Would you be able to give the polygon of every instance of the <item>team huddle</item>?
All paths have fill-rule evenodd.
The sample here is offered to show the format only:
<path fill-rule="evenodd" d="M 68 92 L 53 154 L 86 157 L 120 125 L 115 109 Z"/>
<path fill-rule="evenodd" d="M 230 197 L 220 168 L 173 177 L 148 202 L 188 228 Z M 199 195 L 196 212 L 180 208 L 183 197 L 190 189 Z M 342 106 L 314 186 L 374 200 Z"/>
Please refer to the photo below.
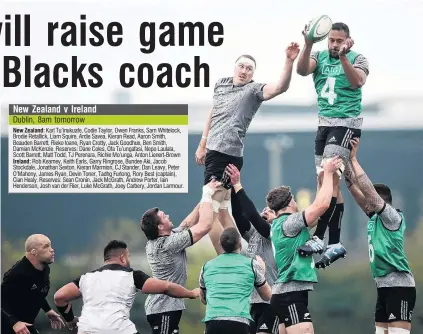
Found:
<path fill-rule="evenodd" d="M 203 318 L 206 334 L 313 334 L 312 312 L 308 306 L 309 293 L 318 282 L 317 269 L 324 268 L 345 257 L 347 252 L 340 240 L 344 203 L 340 187 L 343 178 L 355 201 L 369 218 L 367 225 L 370 267 L 378 291 L 374 318 L 376 334 L 409 333 L 416 296 L 415 282 L 404 249 L 404 232 L 406 225 L 404 214 L 392 206 L 392 195 L 388 185 L 372 183 L 358 160 L 362 123 L 362 88 L 369 73 L 368 61 L 363 55 L 351 50 L 353 45 L 348 26 L 343 23 L 334 23 L 328 37 L 328 50 L 312 52 L 313 43 L 303 30 L 305 45 L 301 52 L 296 42 L 287 46 L 284 70 L 275 84 L 262 84 L 252 80 L 256 66 L 254 58 L 246 54 L 237 59 L 233 76 L 218 80 L 214 88 L 213 103 L 196 154 L 196 162 L 205 167 L 201 201 L 176 229 L 163 209 L 151 208 L 142 215 L 140 226 L 147 239 L 146 254 L 152 275 L 131 268 L 129 249 L 123 241 L 112 240 L 104 250 L 104 265 L 98 269 L 80 276 L 57 291 L 54 297 L 56 307 L 64 321 L 45 302 L 48 290 L 35 288 L 33 293 L 38 293 L 35 304 L 47 313 L 55 329 L 65 325 L 81 333 L 113 333 L 136 334 L 138 330 L 128 317 L 138 290 L 146 294 L 145 311 L 152 334 L 177 334 L 185 306 L 184 298 L 199 299 L 207 307 Z M 241 183 L 244 147 L 243 142 L 250 124 L 261 104 L 289 90 L 294 63 L 298 57 L 296 72 L 302 76 L 312 75 L 317 95 L 318 125 L 315 141 L 315 161 L 317 189 L 314 201 L 307 208 L 299 209 L 289 186 L 284 185 L 268 191 L 262 210 L 258 210 Z M 6 274 L 2 284 L 2 333 L 37 333 L 32 325 L 36 315 L 20 315 L 19 304 L 8 300 L 19 267 L 33 265 L 44 274 L 52 260 L 47 251 L 53 252 L 50 240 L 33 238 L 26 246 L 27 256 Z M 218 256 L 203 265 L 198 276 L 199 289 L 187 290 L 187 248 L 193 246 L 207 234 Z M 82 314 L 77 318 L 73 313 L 71 302 L 79 298 L 83 300 Z M 323 240 L 327 229 L 329 237 L 326 246 Z M 241 237 L 249 244 L 243 250 Z M 314 234 L 310 235 L 309 229 L 316 226 Z M 316 263 L 313 257 L 320 254 Z"/>

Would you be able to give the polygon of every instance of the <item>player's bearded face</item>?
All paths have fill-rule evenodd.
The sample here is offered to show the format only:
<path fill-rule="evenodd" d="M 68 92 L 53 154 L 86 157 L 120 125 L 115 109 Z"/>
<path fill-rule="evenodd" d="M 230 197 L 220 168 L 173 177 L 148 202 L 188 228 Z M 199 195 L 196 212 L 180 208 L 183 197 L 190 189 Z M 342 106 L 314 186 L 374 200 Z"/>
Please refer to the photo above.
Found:
<path fill-rule="evenodd" d="M 347 38 L 348 37 L 344 31 L 333 30 L 329 33 L 328 40 L 328 47 L 330 54 L 331 57 L 337 58 L 341 47 L 345 42 Z"/>

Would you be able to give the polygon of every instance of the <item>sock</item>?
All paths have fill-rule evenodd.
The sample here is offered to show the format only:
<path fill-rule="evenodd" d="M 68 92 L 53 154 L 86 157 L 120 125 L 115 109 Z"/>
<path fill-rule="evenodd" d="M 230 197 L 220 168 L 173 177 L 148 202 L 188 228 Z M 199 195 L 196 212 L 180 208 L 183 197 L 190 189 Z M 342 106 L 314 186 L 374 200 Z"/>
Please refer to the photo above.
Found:
<path fill-rule="evenodd" d="M 336 244 L 340 242 L 341 227 L 341 223 L 344 211 L 344 203 L 338 203 L 340 204 L 336 204 L 336 206 L 332 216 L 329 223 L 329 240 L 328 244 L 330 245 L 332 244 Z"/>
<path fill-rule="evenodd" d="M 329 207 L 323 215 L 319 218 L 317 226 L 314 235 L 323 240 L 325 233 L 329 223 L 330 219 L 334 212 L 334 210 L 336 206 L 337 197 L 332 197 L 332 199 Z"/>

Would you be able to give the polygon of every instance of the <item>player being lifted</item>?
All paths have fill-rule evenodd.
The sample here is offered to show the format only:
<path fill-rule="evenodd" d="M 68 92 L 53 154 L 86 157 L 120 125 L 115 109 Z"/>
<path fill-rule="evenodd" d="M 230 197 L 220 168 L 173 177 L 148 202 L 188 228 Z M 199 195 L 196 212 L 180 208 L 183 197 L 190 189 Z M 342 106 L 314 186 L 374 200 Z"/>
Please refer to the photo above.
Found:
<path fill-rule="evenodd" d="M 313 74 L 314 87 L 317 93 L 318 113 L 318 127 L 315 142 L 315 163 L 318 177 L 322 177 L 322 160 L 336 155 L 341 157 L 344 161 L 346 177 L 351 171 L 349 156 L 351 148 L 350 142 L 351 138 L 361 136 L 362 119 L 361 115 L 362 109 L 362 94 L 361 87 L 365 84 L 369 71 L 368 61 L 363 55 L 351 50 L 354 43 L 351 38 L 348 26 L 343 23 L 334 23 L 328 37 L 328 50 L 311 52 L 314 43 L 306 38 L 306 29 L 302 32 L 305 37 L 305 45 L 300 55 L 297 65 L 297 73 L 303 76 Z M 346 250 L 340 242 L 341 224 L 344 208 L 342 195 L 339 190 L 336 205 L 330 220 L 320 219 L 313 237 L 304 245 L 299 248 L 300 255 L 307 256 L 325 251 L 323 256 L 316 264 L 316 268 L 324 268 L 340 258 L 346 256 Z M 328 246 L 325 250 L 323 239 L 327 228 L 329 224 L 329 237 Z"/>

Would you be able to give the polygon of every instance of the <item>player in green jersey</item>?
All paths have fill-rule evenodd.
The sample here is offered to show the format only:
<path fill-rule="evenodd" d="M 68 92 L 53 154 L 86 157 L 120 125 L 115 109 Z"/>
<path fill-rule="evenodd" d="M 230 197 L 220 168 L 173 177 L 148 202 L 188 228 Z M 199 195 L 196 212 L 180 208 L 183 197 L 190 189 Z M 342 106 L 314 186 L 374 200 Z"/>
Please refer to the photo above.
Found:
<path fill-rule="evenodd" d="M 328 210 L 333 194 L 338 192 L 339 177 L 336 173 L 342 163 L 342 158 L 327 159 L 323 166 L 324 170 L 322 184 L 313 203 L 300 213 L 289 187 L 284 186 L 273 189 L 266 195 L 267 206 L 277 214 L 271 225 L 271 239 L 274 249 L 274 254 L 277 267 L 277 278 L 272 287 L 271 307 L 278 316 L 280 324 L 284 324 L 287 334 L 293 334 L 314 333 L 311 317 L 308 308 L 308 291 L 313 290 L 313 286 L 317 279 L 313 257 L 301 257 L 297 250 L 303 244 L 310 239 L 309 228 L 313 227 L 318 218 Z"/>
<path fill-rule="evenodd" d="M 349 158 L 351 137 L 361 137 L 362 119 L 361 115 L 362 109 L 362 96 L 361 87 L 365 84 L 369 71 L 368 60 L 362 55 L 350 49 L 354 43 L 350 36 L 349 27 L 343 23 L 334 23 L 328 37 L 328 49 L 321 51 L 312 52 L 313 42 L 305 38 L 305 45 L 300 55 L 297 65 L 297 73 L 303 76 L 312 75 L 317 96 L 318 112 L 318 126 L 315 141 L 315 162 L 317 174 L 321 174 L 321 164 L 324 159 L 337 155 L 343 158 L 347 176 L 350 171 Z M 317 268 L 324 268 L 340 258 L 346 256 L 346 250 L 340 242 L 341 224 L 344 208 L 342 195 L 339 191 L 337 198 L 337 203 L 328 224 L 323 218 L 318 223 L 316 230 L 312 239 L 299 249 L 300 255 L 307 256 L 317 253 L 325 252 L 321 259 L 315 263 Z M 328 246 L 325 250 L 323 238 L 329 224 L 329 237 Z"/>
<path fill-rule="evenodd" d="M 263 300 L 268 301 L 271 297 L 271 289 L 265 277 L 265 270 L 266 266 L 261 258 L 253 259 L 240 254 L 242 248 L 241 237 L 236 228 L 230 227 L 222 232 L 220 239 L 220 243 L 224 252 L 212 260 L 204 264 L 201 270 L 199 279 L 201 300 L 206 306 L 206 313 L 203 320 L 206 324 L 206 334 L 249 334 L 250 330 L 250 322 L 253 321 L 250 312 L 250 298 L 254 288 Z"/>
<path fill-rule="evenodd" d="M 411 319 L 416 300 L 416 293 L 414 277 L 410 269 L 404 249 L 404 234 L 406 223 L 403 213 L 392 206 L 392 195 L 388 186 L 383 184 L 373 184 L 368 177 L 358 162 L 356 155 L 359 144 L 359 139 L 352 139 L 351 161 L 353 169 L 352 179 L 347 181 L 351 193 L 356 201 L 369 218 L 367 226 L 370 266 L 377 288 L 377 299 L 375 317 L 376 334 L 407 333 L 411 332 Z"/>

